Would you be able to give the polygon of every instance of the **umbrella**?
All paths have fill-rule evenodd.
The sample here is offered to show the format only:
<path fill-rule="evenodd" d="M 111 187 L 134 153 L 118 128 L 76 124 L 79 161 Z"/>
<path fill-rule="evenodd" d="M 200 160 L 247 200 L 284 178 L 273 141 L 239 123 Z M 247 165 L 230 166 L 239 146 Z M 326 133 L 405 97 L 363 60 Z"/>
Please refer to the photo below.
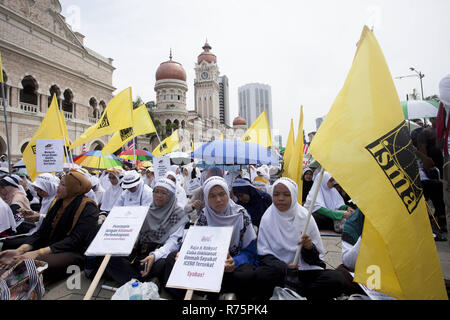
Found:
<path fill-rule="evenodd" d="M 144 168 L 153 167 L 153 165 L 150 161 L 146 160 L 148 161 L 137 161 L 137 164 L 138 168 Z"/>
<path fill-rule="evenodd" d="M 431 100 L 411 100 L 407 101 L 402 101 L 401 104 L 403 112 L 405 119 L 409 119 L 430 118 L 437 117 L 438 110 L 439 106 L 438 102 Z"/>
<path fill-rule="evenodd" d="M 255 143 L 250 143 L 238 140 L 216 140 L 204 144 L 195 150 L 191 155 L 195 158 L 202 159 L 205 163 L 224 164 L 265 164 L 278 165 L 279 161 L 278 156 L 269 149 Z"/>
<path fill-rule="evenodd" d="M 112 154 L 106 156 L 102 156 L 101 151 L 95 150 L 94 151 L 90 151 L 74 158 L 74 163 L 84 167 L 102 169 L 106 169 L 118 166 L 122 167 L 122 163 L 118 157 Z"/>
<path fill-rule="evenodd" d="M 119 156 L 120 158 L 128 160 L 133 160 L 142 161 L 151 160 L 153 157 L 153 155 L 149 152 L 145 150 L 137 149 L 135 150 L 127 150 L 120 153 Z M 134 156 L 135 154 L 136 158 Z"/>
<path fill-rule="evenodd" d="M 182 152 L 173 152 L 168 154 L 169 158 L 171 159 L 171 163 L 173 164 L 182 165 L 189 164 L 191 161 L 192 157 L 188 153 Z"/>

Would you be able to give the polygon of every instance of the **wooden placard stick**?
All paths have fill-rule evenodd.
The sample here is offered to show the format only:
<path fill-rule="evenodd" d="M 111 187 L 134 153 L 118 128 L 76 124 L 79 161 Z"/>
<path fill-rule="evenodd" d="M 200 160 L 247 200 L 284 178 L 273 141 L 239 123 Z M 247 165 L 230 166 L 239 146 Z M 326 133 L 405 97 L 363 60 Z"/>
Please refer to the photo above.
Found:
<path fill-rule="evenodd" d="M 92 282 L 83 300 L 90 300 L 102 276 L 108 264 L 111 257 L 111 255 L 107 254 L 104 258 Z"/>

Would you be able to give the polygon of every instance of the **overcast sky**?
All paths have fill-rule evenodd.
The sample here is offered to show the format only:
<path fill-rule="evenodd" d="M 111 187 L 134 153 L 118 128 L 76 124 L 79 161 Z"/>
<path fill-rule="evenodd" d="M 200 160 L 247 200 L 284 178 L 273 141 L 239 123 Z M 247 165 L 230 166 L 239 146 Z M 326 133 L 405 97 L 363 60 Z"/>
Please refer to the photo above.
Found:
<path fill-rule="evenodd" d="M 173 52 L 173 60 L 182 64 L 187 74 L 188 93 L 187 98 L 187 110 L 194 110 L 194 66 L 206 38 L 217 58 L 220 74 L 229 77 L 230 121 L 238 114 L 238 87 L 250 83 L 257 82 L 270 85 L 272 90 L 273 120 L 274 134 L 281 133 L 285 145 L 291 118 L 297 131 L 300 105 L 304 106 L 304 127 L 306 132 L 315 131 L 315 119 L 326 114 L 343 85 L 355 53 L 356 45 L 364 25 L 373 26 L 375 35 L 382 49 L 393 77 L 415 74 L 409 68 L 414 67 L 426 75 L 423 79 L 424 95 L 438 94 L 438 84 L 441 78 L 450 73 L 450 0 L 351 0 L 293 1 L 239 0 L 60 0 L 63 9 L 62 13 L 75 30 L 85 35 L 85 45 L 106 57 L 114 59 L 113 85 L 117 88 L 115 93 L 131 85 L 134 97 L 139 95 L 146 101 L 155 100 L 155 73 L 160 63 L 168 60 L 170 47 Z M 420 84 L 418 76 L 394 80 L 400 100 L 405 100 L 406 94 L 411 93 L 414 88 L 420 92 Z"/>

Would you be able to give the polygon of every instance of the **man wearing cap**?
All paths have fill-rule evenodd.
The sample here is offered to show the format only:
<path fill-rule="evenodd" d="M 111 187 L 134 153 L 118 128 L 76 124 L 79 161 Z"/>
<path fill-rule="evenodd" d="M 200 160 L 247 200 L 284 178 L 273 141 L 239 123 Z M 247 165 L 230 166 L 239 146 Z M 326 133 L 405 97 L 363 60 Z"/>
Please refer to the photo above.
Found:
<path fill-rule="evenodd" d="M 134 170 L 130 170 L 125 173 L 121 182 L 121 186 L 124 190 L 119 198 L 115 204 L 115 206 L 146 206 L 151 204 L 153 200 L 153 191 L 149 186 L 145 184 L 140 174 Z"/>

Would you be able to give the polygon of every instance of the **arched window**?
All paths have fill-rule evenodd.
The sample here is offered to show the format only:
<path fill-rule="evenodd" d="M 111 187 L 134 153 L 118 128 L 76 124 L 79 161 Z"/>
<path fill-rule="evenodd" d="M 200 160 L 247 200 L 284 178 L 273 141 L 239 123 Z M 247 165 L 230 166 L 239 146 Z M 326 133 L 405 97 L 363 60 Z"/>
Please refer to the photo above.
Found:
<path fill-rule="evenodd" d="M 22 154 L 25 150 L 29 142 L 25 142 L 21 147 L 20 151 L 21 149 L 21 152 Z"/>
<path fill-rule="evenodd" d="M 7 75 L 3 69 L 2 71 L 3 77 L 3 81 L 5 89 L 5 99 L 8 101 L 10 98 L 10 86 L 9 86 L 6 84 L 8 80 L 8 79 Z M 0 99 L 0 106 L 3 106 L 3 101 L 4 100 Z M 7 103 L 8 105 L 8 102 Z"/>
<path fill-rule="evenodd" d="M 21 83 L 23 88 L 23 89 L 20 90 L 20 102 L 22 103 L 29 104 L 37 106 L 38 102 L 37 89 L 38 91 L 38 85 L 37 81 L 31 76 L 29 75 L 25 77 L 24 77 Z"/>
<path fill-rule="evenodd" d="M 99 117 L 101 117 L 103 114 L 106 108 L 106 104 L 102 99 L 99 103 L 100 108 L 99 108 L 100 113 Z"/>
<path fill-rule="evenodd" d="M 64 95 L 64 99 L 62 102 L 62 107 L 63 111 L 70 113 L 73 113 L 73 94 L 71 90 L 70 89 L 66 89 L 64 92 L 63 97 Z"/>
<path fill-rule="evenodd" d="M 186 128 L 185 127 L 185 121 L 183 120 L 182 119 L 181 124 L 182 129 Z"/>
<path fill-rule="evenodd" d="M 169 119 L 167 120 L 166 121 L 166 134 L 167 136 L 172 134 L 172 123 L 170 119 Z"/>
<path fill-rule="evenodd" d="M 49 90 L 49 95 L 50 93 L 48 100 L 48 107 L 49 107 L 52 101 L 53 97 L 53 95 L 55 95 L 57 100 L 58 106 L 59 108 L 61 104 L 61 97 L 60 99 L 61 91 L 57 85 L 52 85 Z"/>
<path fill-rule="evenodd" d="M 212 117 L 213 115 L 213 109 L 212 102 L 212 98 L 210 95 L 209 104 L 209 116 Z"/>
<path fill-rule="evenodd" d="M 173 125 L 177 127 L 173 129 L 178 129 L 179 127 L 179 122 L 176 118 L 176 121 L 175 119 L 173 123 L 175 124 Z"/>
<path fill-rule="evenodd" d="M 89 101 L 89 104 L 91 108 L 91 113 L 94 118 L 97 118 L 99 115 L 99 110 L 97 104 L 97 100 L 93 97 L 91 97 Z"/>

